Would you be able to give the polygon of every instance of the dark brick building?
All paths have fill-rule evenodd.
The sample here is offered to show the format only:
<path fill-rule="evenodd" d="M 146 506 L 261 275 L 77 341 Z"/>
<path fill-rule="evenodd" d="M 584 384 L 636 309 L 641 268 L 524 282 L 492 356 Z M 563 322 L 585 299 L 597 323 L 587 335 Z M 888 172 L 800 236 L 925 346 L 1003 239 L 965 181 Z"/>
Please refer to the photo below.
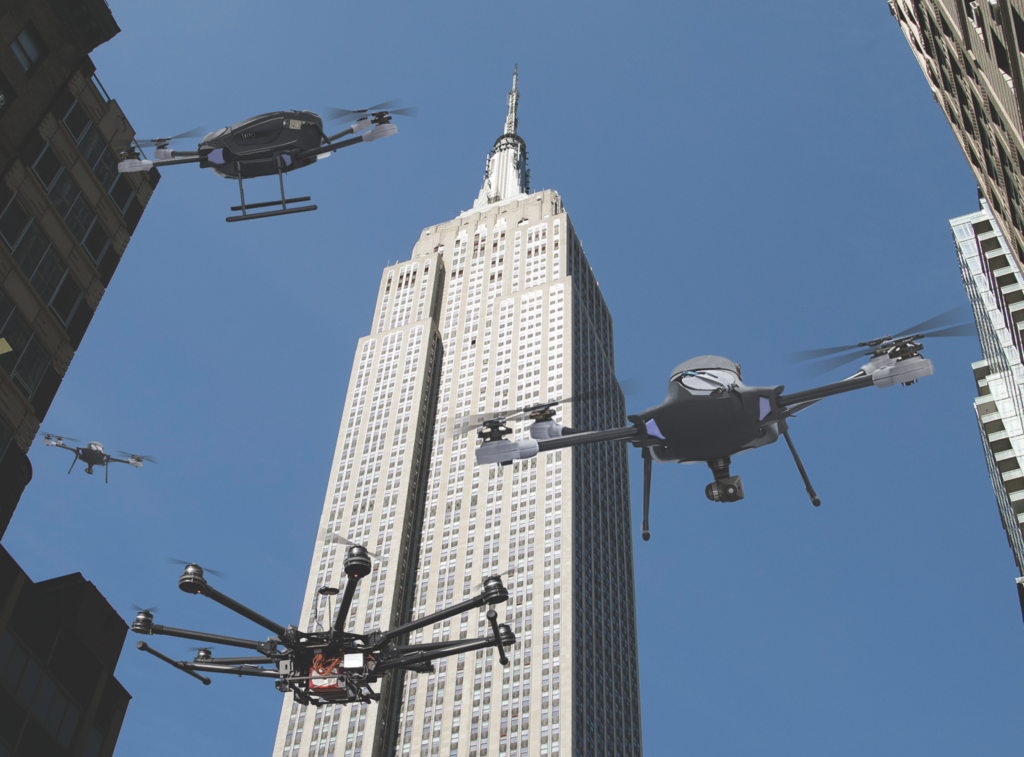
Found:
<path fill-rule="evenodd" d="M 90 582 L 78 573 L 34 584 L 2 547 L 0 547 L 0 757 L 64 757 L 108 757 L 112 755 L 130 697 L 113 675 L 127 632 L 127 625 Z"/>
<path fill-rule="evenodd" d="M 120 31 L 104 0 L 0 0 L 0 537 L 4 532 L 33 470 L 26 455 L 158 181 L 158 172 L 123 174 L 117 172 L 118 152 L 131 142 L 134 132 L 115 100 L 109 98 L 97 79 L 88 53 Z"/>

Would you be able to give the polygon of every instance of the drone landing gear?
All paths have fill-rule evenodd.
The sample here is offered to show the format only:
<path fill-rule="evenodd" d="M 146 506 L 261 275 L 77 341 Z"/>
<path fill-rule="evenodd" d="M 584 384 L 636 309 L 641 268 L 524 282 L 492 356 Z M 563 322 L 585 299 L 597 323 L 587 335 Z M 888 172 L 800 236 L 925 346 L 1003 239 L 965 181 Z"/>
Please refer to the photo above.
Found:
<path fill-rule="evenodd" d="M 650 454 L 649 449 L 645 447 L 642 451 L 644 466 L 643 499 L 642 539 L 646 541 L 650 541 L 649 518 L 650 495 L 652 472 L 652 458 Z"/>
<path fill-rule="evenodd" d="M 744 498 L 741 476 L 729 476 L 729 468 L 732 458 L 727 457 L 719 459 L 711 460 L 707 462 L 716 480 L 712 483 L 707 485 L 705 492 L 708 499 L 712 501 L 723 502 L 735 502 Z"/>
<path fill-rule="evenodd" d="M 241 211 L 240 215 L 226 217 L 226 222 L 231 222 L 306 212 L 317 210 L 317 205 L 311 205 L 289 208 L 288 203 L 306 202 L 310 200 L 310 196 L 286 199 L 283 184 L 282 159 L 279 155 L 277 159 L 277 164 L 281 195 L 281 200 L 270 201 L 245 205 L 243 182 L 240 163 L 235 164 L 238 177 L 241 205 L 231 207 L 231 211 Z M 276 206 L 281 205 L 281 210 L 268 211 L 257 213 L 246 213 L 250 209 Z"/>
<path fill-rule="evenodd" d="M 820 500 L 813 489 L 801 460 L 793 444 L 789 435 L 788 430 L 783 430 L 782 433 L 792 454 L 804 483 L 807 492 L 813 505 L 816 507 L 820 506 Z"/>

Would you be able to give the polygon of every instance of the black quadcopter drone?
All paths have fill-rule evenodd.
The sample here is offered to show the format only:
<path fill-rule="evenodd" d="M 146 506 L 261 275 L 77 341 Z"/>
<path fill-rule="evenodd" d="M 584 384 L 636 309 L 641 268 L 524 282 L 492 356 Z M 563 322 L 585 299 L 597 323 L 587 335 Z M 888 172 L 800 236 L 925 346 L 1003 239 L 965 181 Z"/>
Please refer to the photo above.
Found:
<path fill-rule="evenodd" d="M 101 443 L 94 441 L 90 442 L 84 447 L 73 447 L 63 444 L 65 440 L 75 442 L 80 440 L 46 433 L 43 440 L 46 446 L 57 447 L 71 451 L 76 455 L 68 472 L 70 474 L 76 462 L 81 459 L 87 466 L 85 472 L 91 476 L 94 472 L 94 466 L 105 467 L 105 482 L 109 483 L 109 472 L 108 463 L 124 463 L 136 468 L 142 468 L 144 461 L 154 463 L 158 462 L 152 457 L 117 451 L 117 454 L 125 455 L 127 459 L 118 459 L 104 452 L 104 448 Z"/>
<path fill-rule="evenodd" d="M 380 696 L 370 686 L 390 670 L 433 672 L 431 660 L 495 646 L 502 666 L 509 663 L 504 649 L 517 641 L 509 625 L 497 623 L 497 613 L 491 606 L 486 615 L 494 635 L 479 638 L 409 645 L 397 643 L 405 634 L 479 607 L 507 602 L 509 595 L 499 576 L 484 579 L 480 595 L 387 631 L 356 634 L 343 631 L 358 581 L 370 573 L 371 562 L 367 548 L 353 544 L 346 551 L 343 568 L 348 577 L 332 628 L 323 632 L 301 632 L 294 624 L 284 628 L 211 587 L 198 564 L 187 564 L 177 585 L 184 593 L 204 595 L 274 633 L 264 642 L 173 628 L 153 623 L 152 608 L 139 610 L 131 627 L 134 632 L 148 635 L 159 634 L 254 650 L 259 656 L 214 659 L 209 649 L 201 647 L 192 662 L 175 661 L 140 641 L 138 647 L 209 685 L 211 680 L 195 671 L 274 679 L 279 692 L 291 691 L 297 703 L 317 705 L 378 701 Z M 335 587 L 320 587 L 319 595 L 334 596 L 340 592 Z"/>
<path fill-rule="evenodd" d="M 118 167 L 120 173 L 147 171 L 155 167 L 195 163 L 225 178 L 238 180 L 241 204 L 230 209 L 242 213 L 225 218 L 230 222 L 312 211 L 317 209 L 316 205 L 288 206 L 309 201 L 310 197 L 285 198 L 283 174 L 308 166 L 338 150 L 362 142 L 371 142 L 397 133 L 397 126 L 391 123 L 392 115 L 415 116 L 415 108 L 393 109 L 394 100 L 359 110 L 331 109 L 328 121 L 355 120 L 351 127 L 329 136 L 323 131 L 323 119 L 312 111 L 280 111 L 256 116 L 205 135 L 194 152 L 169 150 L 170 141 L 201 135 L 202 130 L 195 130 L 171 137 L 141 140 L 136 144 L 156 147 L 154 160 L 142 159 L 131 146 L 123 149 Z M 275 174 L 279 177 L 281 200 L 245 204 L 243 180 Z M 250 209 L 280 205 L 280 210 L 249 213 Z M 335 141 L 361 132 L 366 134 Z"/>
<path fill-rule="evenodd" d="M 787 419 L 826 397 L 872 386 L 910 385 L 934 372 L 931 361 L 920 356 L 922 345 L 917 341 L 927 336 L 962 336 L 975 333 L 973 323 L 919 334 L 947 323 L 959 307 L 898 334 L 852 345 L 795 353 L 801 360 L 857 350 L 816 364 L 828 371 L 863 356 L 870 358 L 857 373 L 844 380 L 808 390 L 784 394 L 784 386 L 758 387 L 743 385 L 739 365 L 723 357 L 708 355 L 692 359 L 677 366 L 671 375 L 666 399 L 659 405 L 627 418 L 633 425 L 601 431 L 580 431 L 563 426 L 553 421 L 557 401 L 537 405 L 502 416 L 490 418 L 477 425 L 482 443 L 476 450 L 476 463 L 508 465 L 515 460 L 532 458 L 540 452 L 604 441 L 626 441 L 641 449 L 644 463 L 643 539 L 650 540 L 649 513 L 652 461 L 683 463 L 706 462 L 715 480 L 705 488 L 707 499 L 732 503 L 745 498 L 741 478 L 730 474 L 731 456 L 776 442 L 783 435 L 814 506 L 821 505 L 789 435 Z M 512 432 L 506 421 L 530 418 L 530 437 L 518 441 L 507 438 Z"/>

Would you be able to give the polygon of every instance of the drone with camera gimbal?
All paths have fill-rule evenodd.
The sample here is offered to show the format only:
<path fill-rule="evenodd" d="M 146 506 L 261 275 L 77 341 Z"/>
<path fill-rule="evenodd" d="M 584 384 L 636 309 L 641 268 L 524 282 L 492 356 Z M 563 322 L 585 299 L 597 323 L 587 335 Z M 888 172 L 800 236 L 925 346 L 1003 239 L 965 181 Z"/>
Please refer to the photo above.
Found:
<path fill-rule="evenodd" d="M 273 633 L 264 642 L 163 626 L 153 622 L 153 608 L 139 609 L 130 629 L 143 635 L 164 635 L 250 650 L 256 653 L 248 657 L 214 658 L 208 646 L 199 648 L 193 661 L 176 661 L 140 641 L 136 646 L 208 685 L 212 680 L 200 673 L 217 673 L 274 679 L 278 691 L 292 693 L 296 703 L 317 705 L 378 701 L 380 695 L 370 687 L 389 670 L 433 672 L 431 660 L 496 646 L 501 665 L 508 665 L 505 649 L 517 642 L 510 626 L 498 623 L 494 605 L 508 601 L 509 595 L 499 576 L 485 578 L 478 595 L 436 613 L 407 622 L 391 630 L 357 634 L 344 630 L 358 582 L 371 572 L 370 552 L 364 547 L 353 544 L 347 550 L 343 566 L 347 579 L 333 624 L 326 630 L 302 632 L 295 625 L 281 626 L 210 586 L 204 573 L 215 573 L 194 563 L 187 563 L 177 585 L 184 593 L 204 595 Z M 489 606 L 486 614 L 493 635 L 477 638 L 419 644 L 400 643 L 408 633 L 482 606 Z M 317 591 L 322 596 L 337 596 L 339 588 L 324 586 Z"/>
<path fill-rule="evenodd" d="M 86 465 L 85 472 L 91 476 L 94 472 L 94 466 L 104 467 L 105 482 L 109 484 L 109 463 L 124 463 L 136 468 L 141 468 L 145 462 L 156 463 L 156 458 L 120 451 L 116 453 L 124 455 L 127 459 L 116 458 L 104 451 L 104 446 L 99 442 L 95 441 L 89 442 L 83 447 L 75 447 L 64 444 L 65 441 L 76 442 L 80 440 L 63 436 L 45 433 L 43 441 L 46 446 L 61 448 L 74 452 L 75 457 L 68 472 L 70 474 L 78 460 L 82 460 Z"/>
<path fill-rule="evenodd" d="M 562 426 L 553 419 L 562 399 L 487 418 L 461 430 L 463 434 L 475 427 L 482 442 L 476 451 L 476 463 L 508 465 L 517 460 L 531 458 L 542 452 L 599 442 L 622 441 L 640 448 L 644 464 L 643 539 L 650 539 L 649 518 L 652 462 L 707 463 L 715 479 L 704 492 L 711 501 L 734 502 L 745 498 L 741 478 L 730 474 L 731 457 L 785 439 L 814 507 L 821 504 L 789 435 L 788 419 L 824 398 L 867 387 L 909 386 L 934 372 L 931 362 L 920 355 L 925 337 L 964 336 L 976 333 L 973 323 L 939 329 L 963 311 L 960 306 L 897 334 L 851 345 L 792 353 L 798 361 L 837 355 L 814 365 L 824 372 L 864 357 L 868 358 L 857 373 L 841 381 L 787 395 L 784 386 L 748 386 L 743 383 L 739 364 L 713 354 L 695 358 L 678 365 L 670 376 L 667 398 L 659 405 L 627 418 L 632 425 L 607 430 L 583 431 Z M 529 437 L 517 440 L 508 438 L 514 432 L 506 423 L 520 419 L 530 419 Z"/>
<path fill-rule="evenodd" d="M 323 129 L 324 119 L 312 111 L 279 111 L 256 116 L 204 135 L 194 151 L 170 150 L 170 142 L 202 135 L 204 130 L 198 129 L 173 136 L 136 141 L 134 145 L 155 146 L 154 160 L 143 159 L 132 145 L 122 145 L 119 173 L 148 171 L 152 168 L 195 163 L 225 178 L 238 181 L 241 204 L 230 209 L 242 213 L 225 218 L 231 222 L 313 211 L 318 206 L 297 204 L 310 201 L 310 197 L 285 198 L 283 174 L 311 165 L 340 149 L 364 142 L 371 142 L 397 133 L 397 126 L 390 122 L 393 115 L 414 116 L 416 108 L 394 108 L 396 100 L 353 111 L 331 107 L 329 121 L 354 121 L 350 127 L 328 136 Z M 246 204 L 242 180 L 278 175 L 281 195 L 281 200 Z M 279 210 L 250 213 L 250 209 L 279 206 Z"/>

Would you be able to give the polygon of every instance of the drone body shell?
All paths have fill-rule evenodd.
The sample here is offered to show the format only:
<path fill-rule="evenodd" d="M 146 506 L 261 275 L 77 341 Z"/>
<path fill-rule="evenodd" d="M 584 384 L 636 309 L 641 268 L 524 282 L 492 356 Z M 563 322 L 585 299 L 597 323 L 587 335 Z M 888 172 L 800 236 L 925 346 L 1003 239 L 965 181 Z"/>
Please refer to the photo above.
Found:
<path fill-rule="evenodd" d="M 286 173 L 316 162 L 316 156 L 298 160 L 292 159 L 290 153 L 318 148 L 322 143 L 323 123 L 319 115 L 311 111 L 278 111 L 253 117 L 207 134 L 199 143 L 198 152 L 203 158 L 199 167 L 209 168 L 222 177 L 238 180 L 240 168 L 242 179 L 278 174 L 279 167 L 275 155 L 281 154 L 284 158 L 280 170 Z"/>
<path fill-rule="evenodd" d="M 780 420 L 774 400 L 783 387 L 748 387 L 740 380 L 736 363 L 716 356 L 704 356 L 685 362 L 676 368 L 669 383 L 667 396 L 661 404 L 634 416 L 645 425 L 650 439 L 662 439 L 663 443 L 649 446 L 651 457 L 660 462 L 694 463 L 727 458 L 745 451 L 773 443 L 780 437 Z"/>

